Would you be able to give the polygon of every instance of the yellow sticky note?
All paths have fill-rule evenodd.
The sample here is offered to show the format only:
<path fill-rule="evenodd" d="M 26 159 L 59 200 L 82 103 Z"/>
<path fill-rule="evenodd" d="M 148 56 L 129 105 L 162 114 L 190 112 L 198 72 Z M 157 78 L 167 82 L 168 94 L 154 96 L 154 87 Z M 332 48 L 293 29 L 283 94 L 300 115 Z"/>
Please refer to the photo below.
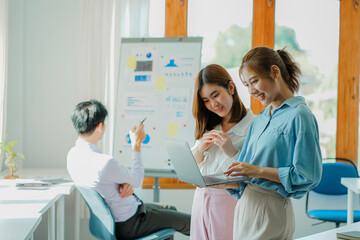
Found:
<path fill-rule="evenodd" d="M 177 136 L 178 134 L 178 123 L 173 122 L 169 122 L 168 127 L 168 136 Z"/>
<path fill-rule="evenodd" d="M 164 90 L 165 84 L 165 78 L 163 77 L 157 77 L 156 79 L 155 90 Z"/>
<path fill-rule="evenodd" d="M 127 59 L 127 68 L 130 69 L 136 69 L 137 63 L 136 56 L 128 56 Z"/>

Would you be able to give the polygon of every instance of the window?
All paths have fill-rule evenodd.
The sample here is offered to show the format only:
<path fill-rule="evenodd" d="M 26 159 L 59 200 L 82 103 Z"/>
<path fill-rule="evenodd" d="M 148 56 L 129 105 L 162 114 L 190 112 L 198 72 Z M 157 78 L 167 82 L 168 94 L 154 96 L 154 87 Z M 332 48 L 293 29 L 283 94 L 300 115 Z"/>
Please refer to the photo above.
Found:
<path fill-rule="evenodd" d="M 226 0 L 222 1 L 220 6 L 218 0 L 194 0 L 188 2 L 188 37 L 203 37 L 202 54 L 202 67 L 212 63 L 218 64 L 226 68 L 232 77 L 237 87 L 241 99 L 248 109 L 250 106 L 250 96 L 247 89 L 240 82 L 238 71 L 243 56 L 251 49 L 252 41 L 252 24 L 253 0 Z"/>
<path fill-rule="evenodd" d="M 149 37 L 164 37 L 165 33 L 165 0 L 151 0 L 150 2 L 149 17 Z"/>
<path fill-rule="evenodd" d="M 336 157 L 336 130 L 337 108 L 337 91 L 338 69 L 339 35 L 339 1 L 327 0 L 319 0 L 315 1 L 309 0 L 298 1 L 294 0 L 277 0 L 275 12 L 275 49 L 279 49 L 286 48 L 300 65 L 302 71 L 301 84 L 299 95 L 304 96 L 308 105 L 318 121 L 320 136 L 320 144 L 323 157 Z"/>

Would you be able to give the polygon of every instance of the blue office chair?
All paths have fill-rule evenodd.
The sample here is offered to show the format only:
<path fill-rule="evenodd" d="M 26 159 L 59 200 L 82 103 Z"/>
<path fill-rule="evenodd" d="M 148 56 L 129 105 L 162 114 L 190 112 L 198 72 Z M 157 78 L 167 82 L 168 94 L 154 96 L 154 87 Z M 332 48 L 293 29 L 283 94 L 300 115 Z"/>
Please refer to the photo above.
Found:
<path fill-rule="evenodd" d="M 329 204 L 334 196 L 339 196 L 347 194 L 347 188 L 341 184 L 341 178 L 344 177 L 354 178 L 359 177 L 358 174 L 357 168 L 354 162 L 348 159 L 342 158 L 327 158 L 323 160 L 336 160 L 336 162 L 327 163 L 323 163 L 323 167 L 322 178 L 318 186 L 313 189 L 307 193 L 306 198 L 306 214 L 311 218 L 321 220 L 324 222 L 333 222 L 336 224 L 336 228 L 339 227 L 340 223 L 346 223 L 347 219 L 347 209 L 326 209 L 326 204 Z M 309 211 L 308 207 L 312 193 L 313 191 L 326 197 L 326 202 L 323 202 L 324 209 L 313 209 Z M 360 221 L 360 211 L 354 211 L 354 222 Z"/>
<path fill-rule="evenodd" d="M 116 240 L 115 227 L 115 223 L 113 217 L 109 208 L 105 201 L 99 193 L 95 190 L 88 187 L 82 186 L 76 186 L 81 195 L 89 208 L 90 212 L 89 228 L 92 235 L 98 239 L 107 240 Z M 136 239 L 139 240 L 161 240 L 165 239 L 172 238 L 176 231 L 172 228 L 168 228 L 153 233 L 149 235 Z"/>

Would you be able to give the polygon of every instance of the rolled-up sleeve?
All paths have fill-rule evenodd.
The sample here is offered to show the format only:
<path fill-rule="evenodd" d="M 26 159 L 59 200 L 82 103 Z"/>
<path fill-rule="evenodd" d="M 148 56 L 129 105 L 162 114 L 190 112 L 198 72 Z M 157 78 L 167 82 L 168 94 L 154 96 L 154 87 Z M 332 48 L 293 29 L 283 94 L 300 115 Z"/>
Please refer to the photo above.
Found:
<path fill-rule="evenodd" d="M 280 167 L 278 173 L 281 182 L 289 196 L 296 198 L 300 198 L 309 190 L 317 186 L 321 179 L 322 169 L 322 160 L 318 137 L 318 131 L 317 124 L 306 119 L 302 119 L 295 122 L 296 124 L 309 125 L 306 127 L 295 127 L 295 129 L 308 129 L 304 132 L 299 132 L 296 136 L 292 161 L 292 165 L 287 167 Z"/>

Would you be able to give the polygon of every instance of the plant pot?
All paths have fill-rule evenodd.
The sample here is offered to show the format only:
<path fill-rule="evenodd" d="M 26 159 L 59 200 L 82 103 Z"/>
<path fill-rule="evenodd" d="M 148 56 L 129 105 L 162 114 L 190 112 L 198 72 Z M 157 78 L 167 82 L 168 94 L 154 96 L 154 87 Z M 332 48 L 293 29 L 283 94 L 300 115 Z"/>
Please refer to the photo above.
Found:
<path fill-rule="evenodd" d="M 13 167 L 8 167 L 9 169 L 9 175 L 4 177 L 6 179 L 15 179 L 20 177 L 12 174 L 15 172 L 13 171 Z"/>

